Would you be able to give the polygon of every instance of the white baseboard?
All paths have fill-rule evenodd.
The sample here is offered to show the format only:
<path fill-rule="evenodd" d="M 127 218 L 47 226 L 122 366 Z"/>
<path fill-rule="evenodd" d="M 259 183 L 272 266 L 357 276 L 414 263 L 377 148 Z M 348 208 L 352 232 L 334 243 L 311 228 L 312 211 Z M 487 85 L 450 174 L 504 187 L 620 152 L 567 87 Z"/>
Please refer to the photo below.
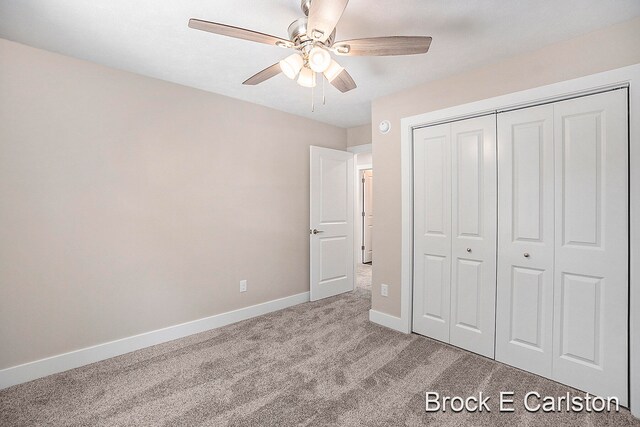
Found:
<path fill-rule="evenodd" d="M 403 333 L 407 333 L 401 318 L 371 309 L 370 308 L 369 315 L 369 319 L 370 321 L 386 327 Z"/>
<path fill-rule="evenodd" d="M 0 370 L 0 389 L 8 387 L 110 358 L 144 348 L 220 327 L 279 310 L 309 301 L 309 291 L 287 297 L 184 323 L 109 342 L 58 355 L 24 364 Z"/>

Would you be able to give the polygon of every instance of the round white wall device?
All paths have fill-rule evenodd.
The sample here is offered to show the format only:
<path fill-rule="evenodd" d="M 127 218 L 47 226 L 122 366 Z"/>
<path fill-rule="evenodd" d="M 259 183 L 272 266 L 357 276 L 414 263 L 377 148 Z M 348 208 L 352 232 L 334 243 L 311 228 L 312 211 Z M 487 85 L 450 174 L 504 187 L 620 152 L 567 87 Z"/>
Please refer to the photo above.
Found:
<path fill-rule="evenodd" d="M 380 122 L 378 127 L 380 133 L 385 134 L 389 132 L 391 128 L 391 125 L 389 121 L 388 120 L 384 120 Z"/>

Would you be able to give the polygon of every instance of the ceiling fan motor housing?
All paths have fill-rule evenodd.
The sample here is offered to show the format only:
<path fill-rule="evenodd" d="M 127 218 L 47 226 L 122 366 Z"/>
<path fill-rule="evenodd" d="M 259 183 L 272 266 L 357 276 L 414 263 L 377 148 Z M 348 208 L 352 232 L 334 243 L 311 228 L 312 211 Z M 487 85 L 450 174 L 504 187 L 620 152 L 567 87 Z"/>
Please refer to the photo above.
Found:
<path fill-rule="evenodd" d="M 307 27 L 309 11 L 313 0 L 301 0 L 301 8 L 305 16 L 294 21 L 290 25 L 288 29 L 289 39 L 297 45 L 301 45 L 314 40 L 307 36 Z M 330 47 L 335 39 L 336 30 L 335 27 L 329 38 L 323 44 Z"/>
<path fill-rule="evenodd" d="M 302 17 L 292 22 L 288 28 L 289 41 L 290 40 L 297 45 L 301 45 L 308 42 L 312 42 L 313 40 L 307 36 L 307 25 L 308 17 Z M 328 46 L 331 46 L 335 38 L 336 31 L 335 28 L 330 36 L 324 44 Z"/>

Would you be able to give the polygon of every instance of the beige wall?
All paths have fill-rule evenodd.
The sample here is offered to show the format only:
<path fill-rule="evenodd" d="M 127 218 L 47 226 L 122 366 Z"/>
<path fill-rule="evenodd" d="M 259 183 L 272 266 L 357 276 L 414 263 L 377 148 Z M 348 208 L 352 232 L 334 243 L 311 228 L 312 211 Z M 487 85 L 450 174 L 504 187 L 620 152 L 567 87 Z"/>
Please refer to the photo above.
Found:
<path fill-rule="evenodd" d="M 128 336 L 299 293 L 309 291 L 309 144 L 346 149 L 346 130 L 236 100 L 84 62 L 0 39 L 0 369 Z M 248 279 L 248 293 L 239 294 L 240 279 Z"/>
<path fill-rule="evenodd" d="M 366 125 L 360 126 L 347 129 L 347 146 L 349 147 L 366 144 L 372 144 L 372 132 L 371 123 Z"/>
<path fill-rule="evenodd" d="M 372 309 L 396 316 L 400 316 L 401 228 L 400 129 L 401 118 L 514 92 L 634 64 L 640 63 L 640 17 L 630 21 L 570 40 L 444 79 L 432 82 L 389 96 L 374 101 L 372 105 L 372 127 L 384 119 L 391 120 L 392 128 L 388 134 L 373 133 L 373 153 L 376 160 L 374 195 L 376 214 L 376 231 L 374 237 L 373 288 Z M 389 284 L 389 297 L 380 297 L 380 283 Z"/>

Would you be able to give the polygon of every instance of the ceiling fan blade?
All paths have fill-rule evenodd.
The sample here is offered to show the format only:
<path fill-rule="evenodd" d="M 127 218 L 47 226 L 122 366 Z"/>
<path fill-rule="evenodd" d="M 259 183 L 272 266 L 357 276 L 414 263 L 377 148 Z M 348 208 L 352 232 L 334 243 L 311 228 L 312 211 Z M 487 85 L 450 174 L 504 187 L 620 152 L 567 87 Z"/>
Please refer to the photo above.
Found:
<path fill-rule="evenodd" d="M 352 56 L 385 56 L 404 55 L 423 54 L 428 52 L 432 39 L 431 37 L 421 36 L 392 36 L 388 37 L 383 37 L 356 39 L 336 42 L 333 46 L 337 55 Z"/>
<path fill-rule="evenodd" d="M 226 36 L 283 47 L 292 47 L 293 43 L 288 40 L 269 35 L 241 28 L 202 20 L 191 18 L 188 25 L 191 28 Z"/>
<path fill-rule="evenodd" d="M 261 83 L 277 75 L 281 72 L 280 64 L 277 63 L 273 65 L 264 69 L 243 82 L 243 85 L 256 85 Z"/>
<path fill-rule="evenodd" d="M 307 30 L 307 36 L 312 39 L 318 40 L 324 42 L 328 39 L 337 25 L 347 5 L 348 0 L 312 0 L 310 5 L 308 17 Z"/>
<path fill-rule="evenodd" d="M 340 74 L 333 79 L 330 83 L 339 90 L 343 93 L 347 92 L 357 87 L 356 83 L 347 71 L 343 69 Z"/>

